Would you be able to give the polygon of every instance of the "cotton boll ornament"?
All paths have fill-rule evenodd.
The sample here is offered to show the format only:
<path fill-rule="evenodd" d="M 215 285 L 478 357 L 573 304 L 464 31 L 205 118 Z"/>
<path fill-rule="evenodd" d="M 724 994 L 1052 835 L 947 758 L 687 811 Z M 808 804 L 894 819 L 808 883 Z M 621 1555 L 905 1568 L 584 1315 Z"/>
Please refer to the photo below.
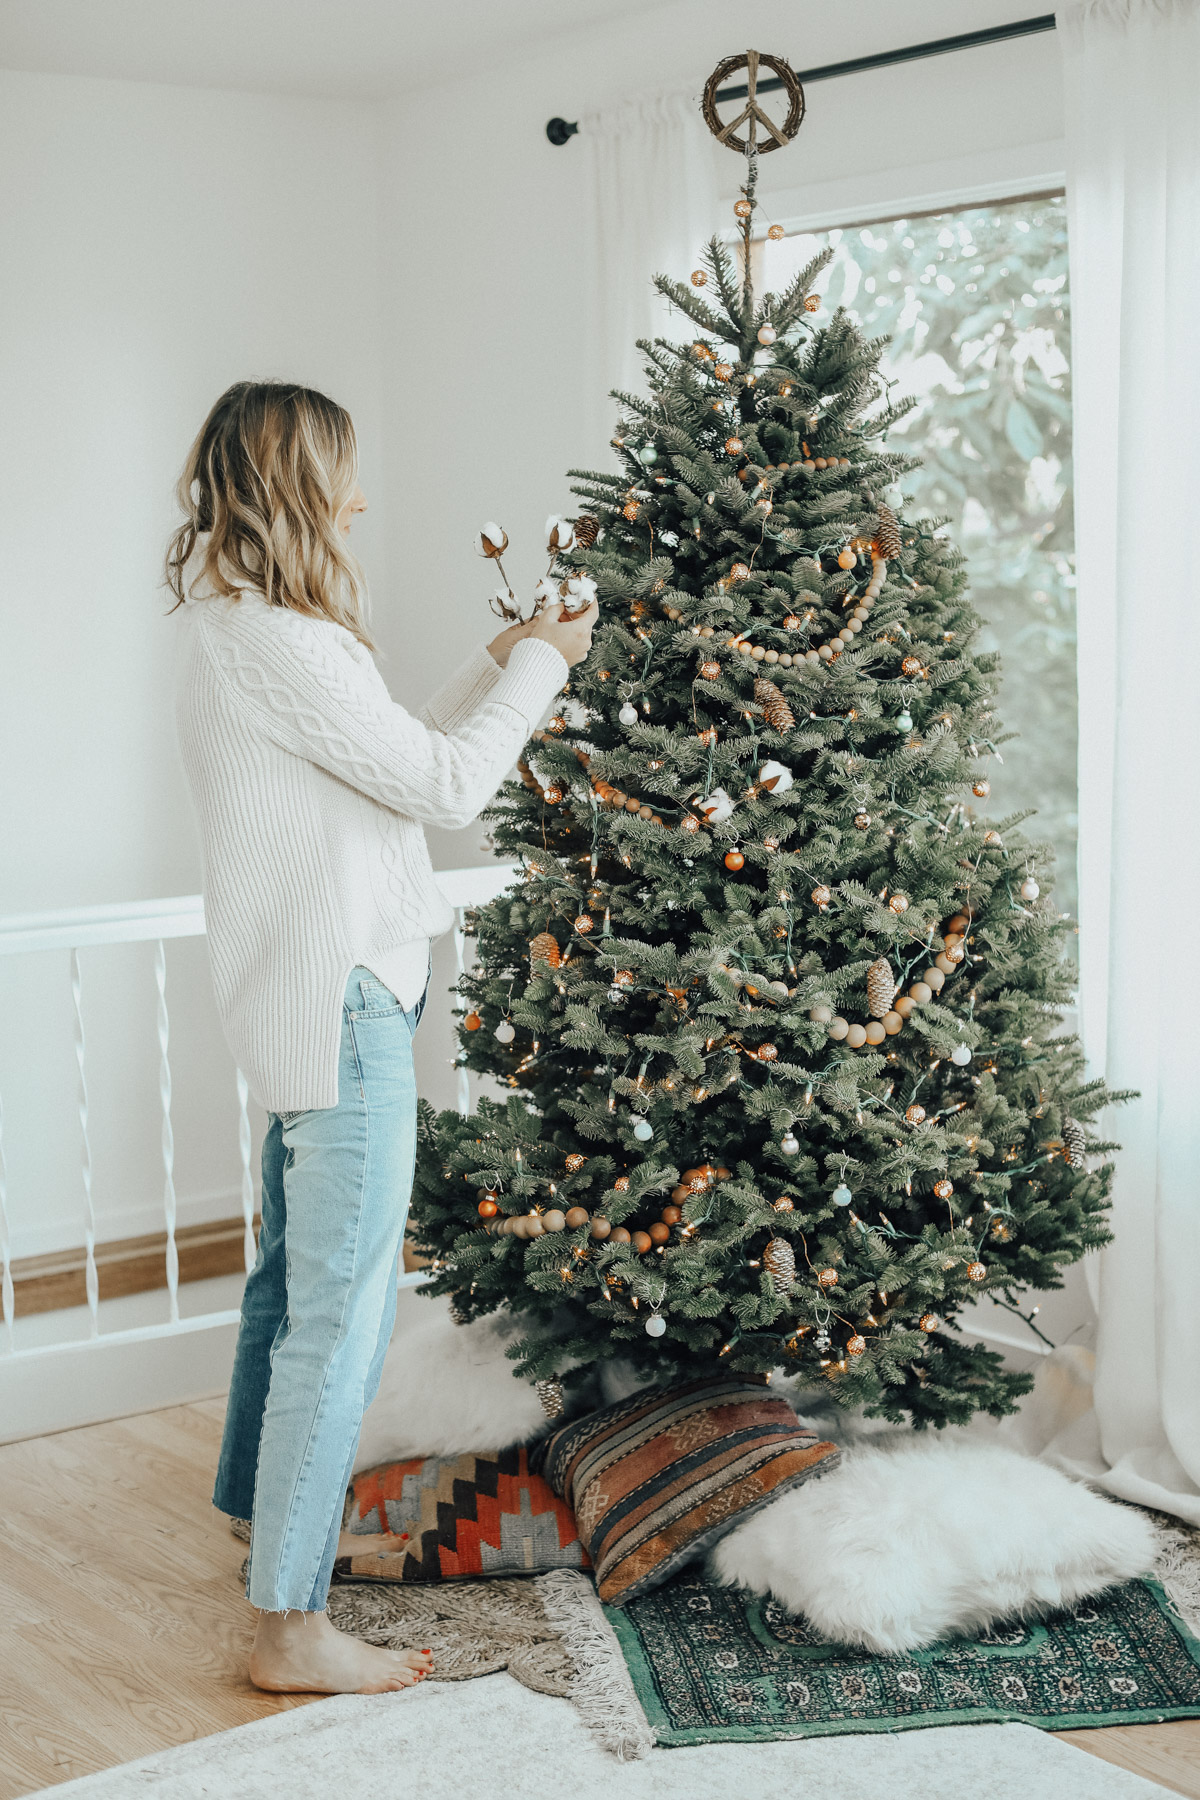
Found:
<path fill-rule="evenodd" d="M 475 544 L 477 553 L 489 559 L 498 560 L 508 548 L 509 540 L 507 532 L 493 521 L 488 521 L 476 535 Z"/>
<path fill-rule="evenodd" d="M 569 550 L 574 542 L 575 530 L 574 522 L 558 515 L 551 514 L 547 519 L 545 528 L 548 552 L 553 555 Z"/>
<path fill-rule="evenodd" d="M 589 576 L 581 576 L 569 578 L 565 584 L 565 593 L 561 587 L 559 591 L 563 602 L 563 611 L 572 616 L 589 608 L 597 598 L 597 585 Z"/>
<path fill-rule="evenodd" d="M 760 766 L 758 778 L 759 785 L 777 797 L 788 791 L 793 784 L 794 777 L 790 769 L 778 761 L 768 760 Z"/>
<path fill-rule="evenodd" d="M 694 802 L 695 809 L 709 826 L 717 825 L 726 822 L 734 813 L 734 803 L 724 788 L 716 788 L 705 798 Z"/>

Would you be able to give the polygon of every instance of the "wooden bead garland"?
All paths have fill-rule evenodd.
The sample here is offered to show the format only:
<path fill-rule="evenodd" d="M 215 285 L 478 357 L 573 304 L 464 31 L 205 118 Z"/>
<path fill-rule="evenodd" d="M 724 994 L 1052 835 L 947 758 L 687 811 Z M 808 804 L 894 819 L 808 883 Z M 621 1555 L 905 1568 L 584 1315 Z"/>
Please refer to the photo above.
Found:
<path fill-rule="evenodd" d="M 726 647 L 741 656 L 783 666 L 814 665 L 819 662 L 831 663 L 849 646 L 865 626 L 886 580 L 887 561 L 872 547 L 872 573 L 870 582 L 844 625 L 826 641 L 803 652 L 779 652 L 754 643 L 746 632 L 727 639 Z M 798 629 L 804 622 L 792 613 L 783 622 L 783 628 Z"/>

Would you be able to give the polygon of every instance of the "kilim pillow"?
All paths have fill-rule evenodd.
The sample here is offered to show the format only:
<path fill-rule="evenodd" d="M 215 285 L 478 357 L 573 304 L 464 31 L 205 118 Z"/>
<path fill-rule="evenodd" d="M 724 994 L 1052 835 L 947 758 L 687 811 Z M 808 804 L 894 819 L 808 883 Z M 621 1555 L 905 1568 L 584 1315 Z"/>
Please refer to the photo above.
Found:
<path fill-rule="evenodd" d="M 644 1392 L 567 1424 L 537 1447 L 537 1461 L 555 1492 L 572 1505 L 581 1538 L 590 1555 L 602 1600 L 620 1606 L 658 1584 L 683 1563 L 708 1550 L 724 1534 L 781 1493 L 838 1464 L 837 1446 L 802 1428 L 790 1406 L 758 1384 L 720 1378 Z"/>
<path fill-rule="evenodd" d="M 356 1474 L 347 1496 L 342 1528 L 356 1534 L 409 1533 L 410 1547 L 403 1554 L 341 1558 L 334 1568 L 338 1579 L 434 1582 L 466 1577 L 505 1576 L 590 1566 L 569 1505 L 556 1495 L 541 1476 L 530 1472 L 526 1449 L 517 1446 L 500 1452 L 402 1460 Z"/>

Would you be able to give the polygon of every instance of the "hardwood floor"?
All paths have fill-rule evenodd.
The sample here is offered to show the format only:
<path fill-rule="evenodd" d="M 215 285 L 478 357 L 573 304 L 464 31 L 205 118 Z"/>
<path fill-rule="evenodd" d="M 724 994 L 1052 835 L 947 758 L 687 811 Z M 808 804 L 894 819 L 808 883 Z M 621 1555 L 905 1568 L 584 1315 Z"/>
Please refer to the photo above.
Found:
<path fill-rule="evenodd" d="M 241 1595 L 236 1575 L 245 1551 L 208 1504 L 224 1402 L 208 1401 L 0 1447 L 0 1800 L 13 1800 L 34 1790 L 309 1702 L 307 1697 L 264 1696 L 249 1685 L 244 1672 L 254 1616 Z M 1076 1747 L 1200 1800 L 1200 1721 L 1062 1733 Z"/>

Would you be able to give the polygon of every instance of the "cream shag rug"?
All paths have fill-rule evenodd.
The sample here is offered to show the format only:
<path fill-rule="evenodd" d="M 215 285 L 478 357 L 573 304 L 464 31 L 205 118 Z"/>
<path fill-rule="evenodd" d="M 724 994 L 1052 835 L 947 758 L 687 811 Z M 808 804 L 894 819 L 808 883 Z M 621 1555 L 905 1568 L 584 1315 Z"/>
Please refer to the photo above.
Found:
<path fill-rule="evenodd" d="M 796 1800 L 799 1795 L 884 1795 L 893 1800 L 1162 1800 L 1168 1791 L 1021 1724 L 982 1725 L 773 1743 L 733 1743 L 653 1751 L 641 1760 L 621 1763 L 599 1747 L 571 1705 L 496 1674 L 467 1684 L 424 1684 L 408 1693 L 332 1698 L 44 1791 L 64 1800 L 321 1800 L 340 1793 L 358 1800 L 393 1800 L 410 1794 L 424 1800 L 524 1800 L 524 1796 L 568 1794 L 572 1800 L 726 1800 L 739 1793 L 760 1800 Z"/>

